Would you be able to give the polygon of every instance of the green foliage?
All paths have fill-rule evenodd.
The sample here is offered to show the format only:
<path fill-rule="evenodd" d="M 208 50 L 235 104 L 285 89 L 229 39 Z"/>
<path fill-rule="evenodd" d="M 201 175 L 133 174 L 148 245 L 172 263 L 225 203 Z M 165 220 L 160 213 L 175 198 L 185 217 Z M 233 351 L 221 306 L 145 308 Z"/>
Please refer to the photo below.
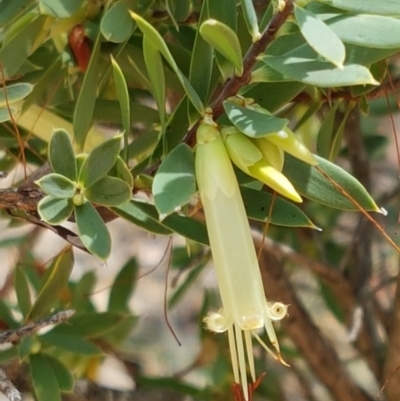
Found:
<path fill-rule="evenodd" d="M 183 237 L 186 245 L 173 250 L 172 264 L 177 275 L 166 305 L 178 309 L 198 286 L 210 256 L 204 249 L 210 242 L 197 194 L 193 160 L 196 150 L 195 131 L 203 119 L 221 128 L 232 125 L 252 140 L 282 134 L 291 127 L 298 140 L 289 151 L 270 140 L 281 154 L 281 166 L 275 166 L 278 177 L 287 179 L 303 198 L 303 204 L 291 202 L 248 175 L 235 169 L 247 215 L 253 228 L 260 231 L 267 222 L 271 252 L 281 255 L 286 268 L 295 265 L 292 284 L 296 286 L 296 270 L 305 258 L 314 258 L 335 266 L 323 277 L 315 270 L 317 292 L 325 313 L 343 325 L 350 320 L 366 284 L 379 281 L 373 269 L 360 285 L 353 270 L 365 262 L 358 257 L 367 251 L 349 251 L 337 237 L 359 246 L 363 233 L 354 229 L 354 238 L 346 239 L 353 227 L 343 212 L 380 212 L 386 198 L 395 197 L 367 178 L 382 172 L 366 172 L 366 179 L 355 159 L 366 151 L 368 164 L 382 157 L 389 141 L 375 126 L 376 118 L 386 112 L 373 98 L 384 97 L 393 84 L 397 89 L 399 73 L 395 57 L 400 49 L 400 8 L 398 0 L 311 0 L 258 2 L 250 0 L 164 0 L 115 0 L 103 2 L 76 0 L 0 0 L 0 173 L 14 177 L 22 159 L 27 177 L 35 166 L 42 172 L 0 194 L 1 217 L 11 219 L 7 230 L 24 220 L 49 229 L 103 261 L 108 260 L 114 243 L 106 224 L 119 216 L 127 223 L 157 236 Z M 75 377 L 93 378 L 93 372 L 106 354 L 121 355 L 130 347 L 138 319 L 129 306 L 136 287 L 141 285 L 138 261 L 130 256 L 114 277 L 106 304 L 100 313 L 91 296 L 98 282 L 95 273 L 84 273 L 80 279 L 70 279 L 75 259 L 71 247 L 59 252 L 46 269 L 31 248 L 31 239 L 27 233 L 0 240 L 0 248 L 18 247 L 18 258 L 0 304 L 0 328 L 16 330 L 46 318 L 58 311 L 73 308 L 77 314 L 44 333 L 35 330 L 0 352 L 0 362 L 27 363 L 34 396 L 39 401 L 62 400 L 62 393 L 73 391 Z M 199 316 L 201 348 L 192 369 L 202 368 L 207 386 L 188 385 L 183 377 L 146 377 L 146 371 L 134 379 L 145 388 L 170 389 L 194 399 L 229 399 L 232 379 L 224 340 L 205 331 Z M 281 353 L 293 364 L 308 359 L 305 351 L 284 326 L 277 337 L 292 337 Z M 354 291 L 354 304 L 344 306 L 333 285 L 340 279 Z M 316 167 L 294 157 L 303 141 L 316 156 Z M 261 397 L 276 400 L 282 398 L 267 379 L 257 389 Z M 371 260 L 381 260 L 388 252 L 381 242 L 373 245 L 366 240 L 368 252 L 381 249 Z M 207 311 L 220 307 L 209 291 L 204 298 Z M 356 356 L 369 364 L 377 344 Z M 268 377 L 281 384 L 280 370 L 268 365 Z M 382 331 L 385 323 L 375 316 L 366 316 Z M 276 286 L 286 280 L 289 270 L 282 267 Z M 380 300 L 370 288 L 366 292 L 379 308 Z M 349 139 L 359 137 L 359 155 Z M 373 373 L 386 370 L 371 363 Z M 6 196 L 20 197 L 11 206 Z M 382 182 L 389 180 L 398 174 L 393 170 Z M 370 188 L 379 201 L 379 207 L 368 192 Z M 235 150 L 239 158 L 244 152 L 239 144 Z M 387 345 L 388 332 L 380 339 Z M 332 399 L 338 399 L 331 383 Z M 397 216 L 397 205 L 392 206 L 392 214 Z M 390 230 L 396 231 L 394 216 Z M 303 320 L 294 315 L 296 325 Z M 310 363 L 316 377 L 319 371 Z"/>
<path fill-rule="evenodd" d="M 53 134 L 49 146 L 49 157 L 51 166 L 55 172 L 41 178 L 36 183 L 46 195 L 38 204 L 38 211 L 42 219 L 49 224 L 57 225 L 70 218 L 73 212 L 76 221 L 79 234 L 83 244 L 89 252 L 103 260 L 107 259 L 111 250 L 111 237 L 103 220 L 91 202 L 97 205 L 108 207 L 121 205 L 129 201 L 132 192 L 133 180 L 126 165 L 119 156 L 121 136 L 116 136 L 102 143 L 93 149 L 87 156 L 81 157 L 82 155 L 75 156 L 72 145 L 67 132 L 63 130 L 56 130 Z M 120 178 L 107 175 L 112 168 Z"/>

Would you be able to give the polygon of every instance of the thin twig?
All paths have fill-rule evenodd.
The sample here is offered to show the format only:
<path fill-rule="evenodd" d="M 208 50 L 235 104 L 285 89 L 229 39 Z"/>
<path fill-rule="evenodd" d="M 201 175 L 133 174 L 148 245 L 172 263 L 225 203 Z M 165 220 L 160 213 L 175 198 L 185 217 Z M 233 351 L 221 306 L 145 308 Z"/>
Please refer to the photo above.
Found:
<path fill-rule="evenodd" d="M 15 329 L 8 330 L 0 334 L 0 344 L 9 343 L 14 343 L 19 342 L 22 338 L 35 332 L 42 328 L 52 325 L 60 324 L 67 320 L 74 315 L 75 311 L 73 310 L 65 310 L 37 321 L 30 323 L 19 328 Z"/>

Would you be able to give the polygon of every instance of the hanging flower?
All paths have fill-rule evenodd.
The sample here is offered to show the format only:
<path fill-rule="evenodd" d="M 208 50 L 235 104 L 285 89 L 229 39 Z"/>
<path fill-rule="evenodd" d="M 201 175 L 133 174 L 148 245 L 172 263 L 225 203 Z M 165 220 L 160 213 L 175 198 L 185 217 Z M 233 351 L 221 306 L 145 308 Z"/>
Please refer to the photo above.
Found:
<path fill-rule="evenodd" d="M 252 382 L 256 383 L 256 377 L 252 346 L 252 337 L 256 338 L 261 345 L 276 359 L 284 363 L 281 357 L 279 345 L 272 322 L 281 320 L 287 313 L 287 306 L 278 302 L 274 303 L 266 301 L 256 253 L 244 206 L 231 162 L 219 133 L 214 125 L 205 123 L 199 126 L 197 133 L 196 162 L 196 177 L 205 215 L 212 254 L 223 307 L 217 312 L 209 313 L 205 319 L 208 329 L 218 333 L 227 332 L 228 336 L 235 383 L 240 383 L 245 400 L 249 400 L 246 357 Z M 265 327 L 273 350 L 268 347 L 259 336 L 258 332 Z"/>

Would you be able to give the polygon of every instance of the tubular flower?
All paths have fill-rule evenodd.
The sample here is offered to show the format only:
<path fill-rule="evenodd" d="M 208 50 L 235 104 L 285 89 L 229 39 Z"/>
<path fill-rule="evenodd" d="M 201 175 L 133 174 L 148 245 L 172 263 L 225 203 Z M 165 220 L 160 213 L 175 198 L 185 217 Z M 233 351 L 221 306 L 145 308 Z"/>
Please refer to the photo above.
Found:
<path fill-rule="evenodd" d="M 282 130 L 278 132 L 268 135 L 264 137 L 255 139 L 255 142 L 257 146 L 261 151 L 266 158 L 270 152 L 269 148 L 270 144 L 272 144 L 295 157 L 311 165 L 317 165 L 317 161 L 312 154 L 308 149 L 297 137 L 290 129 L 286 127 Z"/>
<path fill-rule="evenodd" d="M 217 312 L 210 313 L 205 319 L 208 329 L 217 332 L 227 332 L 229 341 L 235 383 L 241 383 L 245 400 L 249 399 L 246 365 L 246 353 L 251 378 L 254 384 L 256 378 L 252 347 L 252 335 L 272 356 L 282 362 L 279 346 L 272 322 L 280 320 L 287 315 L 287 306 L 281 303 L 271 303 L 266 301 L 256 253 L 240 191 L 232 165 L 218 130 L 210 124 L 203 124 L 198 127 L 195 168 L 198 186 L 205 214 L 208 232 L 223 308 Z M 261 328 L 265 328 L 274 352 L 263 342 L 257 333 Z"/>
<path fill-rule="evenodd" d="M 252 140 L 233 127 L 229 127 L 222 130 L 225 146 L 229 156 L 235 165 L 247 174 L 257 179 L 270 187 L 282 195 L 296 202 L 302 202 L 301 198 L 289 180 L 278 170 L 282 168 L 283 162 L 283 153 L 276 152 L 269 160 L 273 160 L 274 166 L 264 156 L 262 150 L 258 148 Z"/>

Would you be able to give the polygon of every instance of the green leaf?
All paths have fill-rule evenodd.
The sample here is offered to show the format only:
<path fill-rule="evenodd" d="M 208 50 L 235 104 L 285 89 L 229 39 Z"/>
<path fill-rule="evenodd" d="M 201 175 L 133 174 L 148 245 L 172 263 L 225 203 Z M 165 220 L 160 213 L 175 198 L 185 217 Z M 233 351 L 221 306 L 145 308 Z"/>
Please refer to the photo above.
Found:
<path fill-rule="evenodd" d="M 0 51 L 0 59 L 2 64 L 4 76 L 2 79 L 8 79 L 13 77 L 18 71 L 33 51 L 35 42 L 43 32 L 45 22 L 47 21 L 47 17 L 43 15 L 39 15 L 38 17 L 23 25 L 18 31 L 8 42 L 4 44 Z"/>
<path fill-rule="evenodd" d="M 24 10 L 30 6 L 35 0 L 14 0 L 0 3 L 0 26 L 4 26 L 9 23 L 19 14 Z"/>
<path fill-rule="evenodd" d="M 400 3 L 396 0 L 382 0 L 377 2 L 376 0 L 354 0 L 350 1 L 346 0 L 324 0 L 324 2 L 335 7 L 346 10 L 351 11 L 362 14 L 374 14 L 391 16 L 400 15 Z"/>
<path fill-rule="evenodd" d="M 240 76 L 243 72 L 243 58 L 239 40 L 235 31 L 233 31 L 230 27 L 219 21 L 213 19 L 209 19 L 202 23 L 200 29 L 200 33 L 205 40 L 217 51 L 221 54 L 234 65 Z"/>
<path fill-rule="evenodd" d="M 23 99 L 31 93 L 33 89 L 33 85 L 28 83 L 18 83 L 13 85 L 3 86 L 0 90 L 0 107 L 6 107 L 7 105 L 6 97 L 7 97 L 8 105 Z"/>
<path fill-rule="evenodd" d="M 211 47 L 202 37 L 198 29 L 197 29 L 190 61 L 189 76 L 189 80 L 194 89 L 198 94 L 200 98 L 203 102 L 206 102 L 208 98 L 213 67 L 213 51 Z M 204 20 L 208 18 L 209 0 L 203 2 L 198 23 L 201 24 Z"/>
<path fill-rule="evenodd" d="M 320 87 L 334 87 L 358 85 L 363 85 L 368 84 L 375 85 L 379 84 L 374 78 L 370 72 L 366 67 L 360 65 L 352 64 L 345 65 L 341 68 L 333 67 L 331 63 L 315 59 L 300 57 L 291 57 L 287 56 L 283 57 L 262 56 L 261 60 L 268 65 L 288 77 L 292 79 L 303 83 Z"/>
<path fill-rule="evenodd" d="M 338 36 L 343 42 L 356 45 L 374 48 L 388 49 L 393 48 L 400 48 L 400 20 L 388 17 L 376 15 L 367 15 L 346 15 L 326 21 L 329 26 Z"/>
<path fill-rule="evenodd" d="M 32 91 L 22 104 L 21 114 L 23 114 L 33 105 L 40 102 L 39 98 L 43 95 L 46 96 L 47 90 L 56 82 L 63 77 L 65 72 L 63 68 L 62 60 L 62 56 L 58 55 L 50 65 L 46 65 L 46 69 L 42 70 L 42 74 L 41 74 L 39 79 L 36 81 Z"/>
<path fill-rule="evenodd" d="M 28 315 L 26 320 L 35 320 L 43 317 L 53 308 L 55 303 L 59 300 L 61 292 L 67 285 L 74 263 L 73 253 L 71 247 L 68 247 L 61 251 L 53 261 L 49 268 L 50 273 L 47 278 L 34 303 Z"/>
<path fill-rule="evenodd" d="M 63 364 L 60 360 L 52 357 L 46 354 L 46 358 L 51 367 L 52 370 L 57 380 L 59 388 L 63 392 L 71 392 L 74 387 L 74 378 L 68 367 Z"/>
<path fill-rule="evenodd" d="M 177 65 L 168 48 L 164 40 L 163 39 L 154 27 L 136 13 L 131 12 L 131 17 L 135 20 L 143 34 L 163 56 L 169 64 L 177 76 L 187 95 L 193 105 L 200 114 L 203 114 L 204 110 L 204 106 L 199 97 L 191 85 L 188 80 L 183 74 Z"/>
<path fill-rule="evenodd" d="M 339 103 L 337 102 L 328 112 L 324 117 L 317 136 L 317 151 L 318 155 L 328 160 L 331 150 L 332 140 L 335 118 L 337 110 Z"/>
<path fill-rule="evenodd" d="M 207 232 L 205 224 L 193 218 L 175 213 L 171 214 L 164 219 L 160 225 L 159 221 L 159 215 L 156 208 L 152 205 L 140 201 L 132 200 L 129 203 L 112 209 L 118 215 L 151 232 L 164 235 L 170 235 L 175 232 L 191 240 L 207 245 L 209 244 Z"/>
<path fill-rule="evenodd" d="M 161 219 L 167 215 L 175 211 L 182 206 L 188 203 L 191 197 L 195 193 L 196 187 L 196 182 L 194 172 L 194 161 L 192 151 L 188 145 L 184 144 L 180 144 L 168 154 L 160 166 L 156 174 L 153 182 L 152 191 L 156 207 L 160 214 Z"/>
<path fill-rule="evenodd" d="M 295 5 L 295 16 L 300 28 L 302 34 L 308 43 L 316 52 L 339 68 L 342 67 L 346 57 L 345 46 L 335 33 L 324 22 L 311 12 Z"/>
<path fill-rule="evenodd" d="M 133 329 L 139 320 L 137 316 L 128 315 L 122 320 L 112 328 L 112 330 L 106 333 L 102 338 L 105 341 L 116 347 L 120 347 L 122 342 L 124 344 L 131 334 Z"/>
<path fill-rule="evenodd" d="M 73 316 L 68 322 L 68 324 L 60 325 L 56 327 L 52 330 L 53 335 L 59 334 L 68 335 L 86 338 L 96 337 L 100 337 L 105 333 L 112 329 L 114 325 L 118 324 L 124 317 L 122 314 L 113 312 L 89 312 Z"/>
<path fill-rule="evenodd" d="M 133 293 L 137 277 L 138 270 L 138 266 L 137 262 L 135 258 L 130 258 L 118 273 L 114 280 L 110 293 L 108 301 L 108 311 L 123 313 L 130 313 L 129 302 Z"/>
<path fill-rule="evenodd" d="M 62 175 L 54 173 L 51 173 L 41 178 L 35 182 L 42 190 L 46 194 L 54 198 L 72 198 L 76 191 L 75 184 L 68 178 Z"/>
<path fill-rule="evenodd" d="M 77 181 L 77 170 L 75 156 L 71 141 L 68 132 L 62 129 L 56 129 L 53 133 L 49 145 L 49 149 L 48 151 L 50 164 L 55 174 L 56 173 L 62 175 L 68 178 L 73 181 Z"/>
<path fill-rule="evenodd" d="M 74 207 L 75 217 L 80 239 L 89 252 L 103 260 L 107 259 L 111 251 L 111 238 L 108 230 L 104 222 L 99 214 L 92 204 L 86 201 L 82 205 Z"/>
<path fill-rule="evenodd" d="M 117 206 L 122 204 L 130 200 L 132 193 L 131 187 L 123 180 L 119 178 L 111 177 L 107 176 L 102 178 L 84 191 L 84 196 L 90 201 L 99 205 L 106 206 Z"/>
<path fill-rule="evenodd" d="M 254 108 L 244 107 L 236 103 L 228 101 L 225 101 L 223 105 L 229 119 L 241 132 L 250 137 L 255 138 L 266 136 L 269 134 L 277 132 L 284 128 L 288 124 L 288 120 L 275 117 L 271 114 L 267 114 L 266 109 L 264 113 L 261 108 L 258 110 Z"/>
<path fill-rule="evenodd" d="M 30 374 L 32 381 L 34 392 L 38 401 L 61 401 L 61 395 L 58 382 L 56 377 L 48 360 L 46 356 L 40 353 L 30 355 L 29 360 Z"/>
<path fill-rule="evenodd" d="M 97 93 L 98 74 L 100 53 L 101 37 L 100 30 L 99 32 L 93 48 L 92 53 L 88 67 L 84 77 L 83 83 L 77 99 L 73 117 L 74 138 L 80 150 L 84 148 L 87 135 L 92 124 L 92 120 L 96 101 Z"/>
<path fill-rule="evenodd" d="M 11 120 L 10 111 L 12 116 L 13 115 L 17 114 L 17 109 L 13 107 L 10 107 L 10 110 L 6 108 L 0 108 L 0 123 L 6 122 Z"/>
<path fill-rule="evenodd" d="M 128 142 L 130 130 L 131 123 L 130 106 L 130 99 L 127 84 L 124 76 L 122 71 L 120 67 L 112 56 L 111 57 L 112 67 L 114 80 L 117 92 L 117 95 L 120 107 L 122 123 L 123 128 L 124 132 L 124 156 L 126 161 L 128 160 L 128 156 L 127 152 L 128 148 Z M 128 14 L 127 15 L 131 22 L 132 22 Z"/>
<path fill-rule="evenodd" d="M 133 188 L 134 184 L 132 173 L 130 171 L 127 165 L 119 155 L 116 162 L 114 168 L 110 171 L 110 175 L 114 176 L 123 180 L 128 184 L 130 188 Z M 149 136 L 149 133 L 145 134 Z"/>
<path fill-rule="evenodd" d="M 57 225 L 63 222 L 68 219 L 71 215 L 73 210 L 73 204 L 71 199 L 60 199 L 49 196 L 45 196 L 38 204 L 38 212 L 42 220 L 52 225 Z"/>
<path fill-rule="evenodd" d="M 285 164 L 283 169 L 283 173 L 291 182 L 297 191 L 303 196 L 311 200 L 336 209 L 348 211 L 359 211 L 356 205 L 347 197 L 328 179 L 318 171 L 318 167 L 326 174 L 357 202 L 360 206 L 369 211 L 382 212 L 363 186 L 355 178 L 340 167 L 320 157 L 315 155 L 318 162 L 318 166 L 311 166 L 287 154 L 285 156 Z"/>
<path fill-rule="evenodd" d="M 180 284 L 174 291 L 171 295 L 168 301 L 168 311 L 172 308 L 178 303 L 191 287 L 196 280 L 202 272 L 207 263 L 208 260 L 202 260 L 198 265 L 190 269 L 190 271 L 185 278 Z"/>
<path fill-rule="evenodd" d="M 75 354 L 82 355 L 101 355 L 102 353 L 101 349 L 93 344 L 90 340 L 76 336 L 62 333 L 53 333 L 53 330 L 40 336 L 41 341 L 48 344 L 67 351 Z"/>
<path fill-rule="evenodd" d="M 164 69 L 161 56 L 159 51 L 157 50 L 146 36 L 144 36 L 143 43 L 143 53 L 147 71 L 149 80 L 151 87 L 151 91 L 156 103 L 162 127 L 164 127 L 166 116 L 165 105 L 166 107 L 166 89 L 165 80 Z"/>
<path fill-rule="evenodd" d="M 118 156 L 120 148 L 121 136 L 118 135 L 102 143 L 93 149 L 88 156 L 82 163 L 79 174 L 79 181 L 86 189 L 104 177 L 115 164 Z"/>
<path fill-rule="evenodd" d="M 258 221 L 267 222 L 271 206 L 273 203 L 273 206 L 270 223 L 278 226 L 295 227 L 303 227 L 315 229 L 319 229 L 298 206 L 277 196 L 274 200 L 272 194 L 242 186 L 241 187 L 241 192 L 247 214 L 249 218 Z"/>
<path fill-rule="evenodd" d="M 21 266 L 17 266 L 14 271 L 14 285 L 18 303 L 18 305 L 24 317 L 28 314 L 32 307 L 31 303 L 30 292 L 27 279 L 25 274 Z"/>
<path fill-rule="evenodd" d="M 252 38 L 253 42 L 254 42 L 259 39 L 260 35 L 259 27 L 258 26 L 257 15 L 255 10 L 254 5 L 252 0 L 241 0 L 241 5 L 243 12 L 243 14 L 247 28 Z"/>
<path fill-rule="evenodd" d="M 49 15 L 58 18 L 67 18 L 72 16 L 83 4 L 85 0 L 39 0 L 40 12 L 43 14 Z"/>
<path fill-rule="evenodd" d="M 142 228 L 152 233 L 162 235 L 170 235 L 174 232 L 161 225 L 163 224 L 158 223 L 158 214 L 155 208 L 154 209 L 156 215 L 156 219 L 151 218 L 146 212 L 142 210 L 141 206 L 143 202 L 130 200 L 131 201 L 117 207 L 113 207 L 112 209 L 117 215 Z"/>
<path fill-rule="evenodd" d="M 293 98 L 304 90 L 305 85 L 298 82 L 276 82 L 278 83 L 270 82 L 272 83 L 259 84 L 254 87 L 250 87 L 245 93 L 246 97 L 252 98 L 262 107 L 271 112 L 275 112 L 292 100 Z M 273 92 L 274 96 L 269 95 Z"/>
<path fill-rule="evenodd" d="M 101 20 L 100 27 L 101 32 L 108 42 L 120 43 L 124 42 L 130 38 L 133 32 L 134 28 L 134 24 L 129 14 L 129 2 L 126 0 L 122 0 L 112 5 L 103 15 Z"/>

